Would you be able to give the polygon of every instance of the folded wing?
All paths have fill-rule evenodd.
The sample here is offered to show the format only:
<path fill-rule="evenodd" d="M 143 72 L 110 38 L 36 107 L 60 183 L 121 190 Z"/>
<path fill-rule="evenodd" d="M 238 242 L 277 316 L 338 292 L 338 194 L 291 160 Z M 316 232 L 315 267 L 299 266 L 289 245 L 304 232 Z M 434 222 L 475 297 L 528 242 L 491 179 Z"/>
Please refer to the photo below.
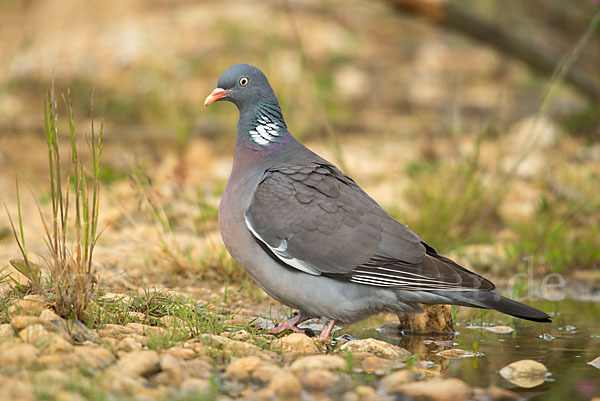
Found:
<path fill-rule="evenodd" d="M 490 290 L 494 288 L 491 282 L 463 268 L 452 261 L 438 254 L 417 235 L 401 223 L 395 220 L 349 178 L 332 165 L 316 156 L 314 160 L 305 161 L 301 164 L 281 165 L 267 170 L 255 190 L 245 215 L 245 223 L 256 239 L 270 255 L 284 265 L 315 275 L 324 275 L 335 279 L 354 282 L 360 284 L 411 290 Z"/>

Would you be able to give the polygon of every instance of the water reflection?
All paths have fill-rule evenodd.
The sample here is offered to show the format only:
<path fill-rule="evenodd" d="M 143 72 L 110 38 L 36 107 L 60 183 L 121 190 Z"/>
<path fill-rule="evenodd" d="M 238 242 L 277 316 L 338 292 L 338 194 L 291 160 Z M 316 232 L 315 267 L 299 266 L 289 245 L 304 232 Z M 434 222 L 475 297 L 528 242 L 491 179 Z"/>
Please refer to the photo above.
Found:
<path fill-rule="evenodd" d="M 456 336 L 403 335 L 396 323 L 390 323 L 390 316 L 380 315 L 346 328 L 341 332 L 357 338 L 376 338 L 407 349 L 417 356 L 420 361 L 434 362 L 433 368 L 421 369 L 428 376 L 458 377 L 471 385 L 479 387 L 498 386 L 512 390 L 531 400 L 588 400 L 592 397 L 600 395 L 600 370 L 587 363 L 600 356 L 600 304 L 564 300 L 558 305 L 536 305 L 544 310 L 559 309 L 552 324 L 540 325 L 506 317 L 500 314 L 489 312 L 483 313 L 465 309 L 460 311 L 455 328 Z M 499 375 L 498 371 L 508 364 L 522 359 L 531 359 L 541 362 L 547 367 L 550 374 L 542 384 L 529 389 L 514 386 Z M 452 359 L 440 355 L 441 350 L 456 349 L 475 353 L 473 357 Z M 486 330 L 493 322 L 512 327 L 514 331 L 506 333 L 497 333 Z"/>

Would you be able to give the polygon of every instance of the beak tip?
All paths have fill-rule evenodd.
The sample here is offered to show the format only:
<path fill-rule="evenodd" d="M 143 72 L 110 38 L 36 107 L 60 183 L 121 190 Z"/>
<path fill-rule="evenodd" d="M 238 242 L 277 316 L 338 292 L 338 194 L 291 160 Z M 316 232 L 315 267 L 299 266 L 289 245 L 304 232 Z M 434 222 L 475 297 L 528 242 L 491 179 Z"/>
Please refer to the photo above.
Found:
<path fill-rule="evenodd" d="M 230 90 L 223 89 L 219 88 L 215 88 L 207 97 L 204 102 L 204 106 L 207 106 L 223 98 Z"/>

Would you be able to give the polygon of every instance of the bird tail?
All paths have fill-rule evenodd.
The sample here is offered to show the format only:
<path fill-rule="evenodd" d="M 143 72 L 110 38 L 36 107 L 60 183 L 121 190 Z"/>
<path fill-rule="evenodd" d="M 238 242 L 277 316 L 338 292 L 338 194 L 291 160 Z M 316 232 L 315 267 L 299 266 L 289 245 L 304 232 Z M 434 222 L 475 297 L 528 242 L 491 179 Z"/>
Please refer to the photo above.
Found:
<path fill-rule="evenodd" d="M 486 309 L 493 309 L 506 314 L 519 318 L 537 322 L 551 322 L 550 316 L 544 312 L 529 306 L 494 293 L 489 291 L 436 291 L 436 294 L 446 297 L 452 300 L 452 304 L 463 306 L 474 307 Z"/>

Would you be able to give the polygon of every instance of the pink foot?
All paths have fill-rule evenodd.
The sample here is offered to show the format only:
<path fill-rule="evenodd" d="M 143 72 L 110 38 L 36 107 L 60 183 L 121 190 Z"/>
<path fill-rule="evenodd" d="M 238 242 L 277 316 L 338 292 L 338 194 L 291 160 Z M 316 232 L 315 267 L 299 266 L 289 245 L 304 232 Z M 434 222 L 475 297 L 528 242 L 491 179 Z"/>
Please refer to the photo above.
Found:
<path fill-rule="evenodd" d="M 272 334 L 278 334 L 283 332 L 288 329 L 292 330 L 293 332 L 300 333 L 304 333 L 304 330 L 300 329 L 297 325 L 311 318 L 300 313 L 299 314 L 275 327 L 267 331 Z"/>
<path fill-rule="evenodd" d="M 336 321 L 332 319 L 327 322 L 327 323 L 323 325 L 323 328 L 320 334 L 319 339 L 325 343 L 329 343 L 331 333 L 335 325 Z"/>

